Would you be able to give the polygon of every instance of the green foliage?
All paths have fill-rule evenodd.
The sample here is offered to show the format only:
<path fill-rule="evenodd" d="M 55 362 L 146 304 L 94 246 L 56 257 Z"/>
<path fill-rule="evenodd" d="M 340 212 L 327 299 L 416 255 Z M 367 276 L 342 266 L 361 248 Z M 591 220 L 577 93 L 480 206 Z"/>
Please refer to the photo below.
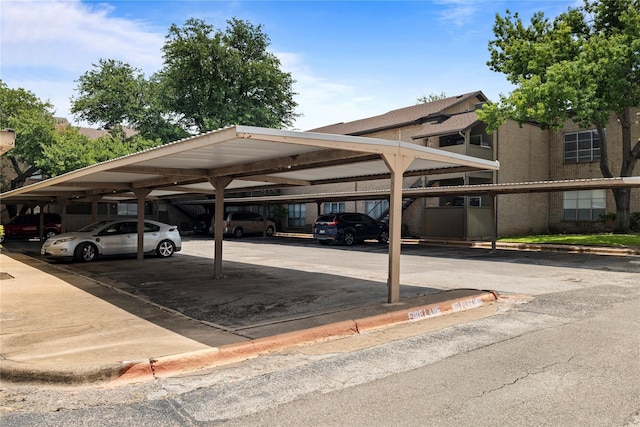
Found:
<path fill-rule="evenodd" d="M 631 213 L 630 224 L 630 228 L 631 230 L 636 232 L 640 232 L 640 212 L 633 212 Z"/>
<path fill-rule="evenodd" d="M 22 182 L 31 175 L 17 168 L 27 164 L 31 173 L 39 171 L 46 176 L 56 176 L 80 168 L 149 148 L 161 144 L 161 140 L 151 140 L 138 135 L 126 138 L 119 125 L 115 126 L 109 134 L 93 141 L 78 132 L 77 128 L 69 126 L 56 127 L 50 104 L 39 100 L 34 94 L 22 88 L 12 89 L 0 81 L 0 126 L 12 128 L 16 131 L 16 145 L 7 154 L 15 159 L 14 166 Z M 9 188 L 2 188 L 3 192 Z M 2 182 L 5 186 L 9 183 Z"/>
<path fill-rule="evenodd" d="M 151 141 L 136 135 L 126 138 L 123 132 L 117 129 L 113 130 L 108 134 L 97 139 L 92 140 L 78 132 L 78 127 L 67 126 L 58 130 L 56 134 L 55 143 L 43 147 L 43 155 L 37 164 L 42 170 L 46 170 L 49 176 L 55 176 L 98 163 L 137 152 L 160 145 L 160 141 Z"/>
<path fill-rule="evenodd" d="M 174 24 L 170 27 L 163 50 L 165 66 L 147 81 L 141 72 L 127 64 L 111 59 L 101 61 L 78 79 L 78 96 L 72 99 L 72 112 L 82 119 L 109 129 L 119 126 L 127 126 L 137 130 L 146 139 L 159 139 L 165 143 L 185 137 L 195 132 L 203 132 L 235 124 L 279 128 L 291 126 L 296 115 L 293 111 L 297 105 L 293 100 L 293 80 L 290 74 L 282 71 L 279 59 L 268 51 L 269 39 L 261 27 L 236 19 L 229 20 L 225 31 L 219 31 L 199 19 L 189 19 L 182 28 Z"/>
<path fill-rule="evenodd" d="M 111 130 L 124 126 L 135 129 L 145 138 L 152 140 L 160 139 L 164 144 L 190 135 L 169 117 L 163 110 L 161 102 L 163 96 L 162 85 L 155 76 L 147 80 L 139 70 L 119 61 L 101 59 L 98 64 L 94 64 L 94 69 L 87 72 L 78 79 L 77 97 L 72 98 L 72 113 L 76 114 L 78 118 Z"/>
<path fill-rule="evenodd" d="M 441 92 L 440 94 L 432 93 L 428 95 L 418 97 L 417 100 L 418 103 L 427 103 L 447 98 L 447 96 L 445 92 Z"/>
<path fill-rule="evenodd" d="M 542 235 L 511 237 L 505 237 L 498 240 L 502 242 L 525 243 L 550 244 L 582 245 L 589 246 L 633 247 L 640 247 L 640 235 L 634 234 L 617 234 L 606 233 L 602 234 L 586 234 L 582 235 L 578 234 Z"/>
<path fill-rule="evenodd" d="M 559 128 L 570 118 L 583 126 L 606 125 L 611 111 L 623 115 L 626 108 L 640 105 L 640 57 L 638 53 L 640 49 L 640 14 L 638 0 L 605 0 L 594 2 L 586 2 L 584 7 L 570 10 L 550 22 L 541 12 L 534 15 L 529 26 L 525 27 L 518 15 L 507 12 L 505 17 L 497 16 L 493 31 L 497 38 L 489 43 L 491 58 L 488 64 L 492 70 L 504 73 L 509 81 L 518 87 L 508 96 L 501 95 L 500 102 L 484 109 L 478 114 L 494 131 L 507 117 L 522 123 L 528 120 L 534 120 L 544 127 Z"/>
<path fill-rule="evenodd" d="M 269 39 L 260 26 L 254 26 L 248 22 L 236 19 L 229 20 L 225 32 L 217 31 L 200 19 L 189 19 L 182 28 L 175 25 L 170 26 L 166 44 L 163 48 L 165 63 L 159 77 L 163 90 L 162 101 L 165 111 L 177 116 L 186 127 L 202 132 L 234 124 L 239 124 L 278 128 L 291 126 L 295 115 L 293 111 L 297 104 L 293 100 L 293 80 L 290 74 L 280 70 L 280 63 L 276 56 L 266 50 L 269 45 Z"/>
<path fill-rule="evenodd" d="M 32 93 L 22 88 L 12 89 L 0 80 L 0 129 L 9 128 L 16 130 L 15 147 L 7 153 L 10 156 L 18 158 L 28 164 L 35 164 L 42 155 L 42 144 L 52 144 L 54 137 L 54 120 L 51 103 L 41 101 Z"/>
<path fill-rule="evenodd" d="M 79 96 L 72 99 L 72 107 L 71 112 L 77 115 L 80 119 L 93 124 L 100 124 L 109 129 L 122 125 L 133 125 L 137 124 L 145 106 L 144 95 L 146 82 L 142 73 L 128 64 L 110 59 L 106 60 L 101 59 L 97 65 L 93 64 L 94 69 L 86 72 L 78 80 L 77 92 Z"/>
<path fill-rule="evenodd" d="M 640 232 L 640 212 L 632 212 L 630 215 L 630 230 L 636 232 Z M 615 221 L 616 217 L 616 213 L 608 213 L 599 216 L 604 221 Z"/>
<path fill-rule="evenodd" d="M 583 128 L 596 128 L 600 137 L 600 169 L 604 178 L 613 177 L 612 164 L 608 156 L 610 149 L 605 129 L 613 112 L 621 126 L 620 149 L 622 153 L 619 176 L 632 176 L 640 153 L 640 142 L 631 141 L 632 108 L 640 106 L 640 0 L 586 0 L 583 7 L 568 10 L 551 21 L 540 12 L 533 16 L 529 26 L 525 26 L 517 14 L 506 13 L 505 17 L 497 16 L 494 26 L 495 39 L 488 44 L 491 58 L 488 64 L 492 70 L 503 73 L 516 87 L 509 95 L 501 95 L 498 103 L 485 105 L 478 113 L 479 119 L 485 122 L 489 132 L 496 130 L 508 118 L 521 124 L 527 121 L 535 121 L 543 128 L 559 129 L 570 119 Z M 623 191 L 614 191 L 619 213 L 624 211 L 626 215 L 619 215 L 615 227 L 617 233 L 629 230 L 629 199 Z"/>

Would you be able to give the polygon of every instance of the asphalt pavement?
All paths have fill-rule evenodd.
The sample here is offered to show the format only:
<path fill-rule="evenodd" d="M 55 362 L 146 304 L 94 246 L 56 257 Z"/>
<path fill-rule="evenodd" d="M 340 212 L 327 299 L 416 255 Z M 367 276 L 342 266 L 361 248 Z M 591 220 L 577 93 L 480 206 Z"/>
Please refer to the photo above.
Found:
<path fill-rule="evenodd" d="M 309 286 L 310 281 L 290 272 L 256 265 L 254 269 L 227 267 L 227 275 L 213 284 L 210 279 L 210 260 L 173 257 L 170 263 L 163 259 L 147 258 L 143 269 L 148 273 L 142 282 L 128 283 L 103 275 L 103 271 L 137 272 L 141 269 L 139 261 L 125 258 L 110 262 L 95 262 L 89 272 L 75 267 L 79 264 L 53 263 L 33 256 L 32 242 L 4 248 L 0 256 L 0 281 L 2 324 L 0 377 L 6 381 L 37 381 L 66 383 L 95 382 L 122 383 L 147 380 L 244 360 L 295 346 L 361 333 L 390 325 L 414 321 L 452 311 L 471 309 L 495 301 L 498 295 L 487 291 L 464 289 L 408 295 L 400 305 L 385 304 L 381 294 L 372 294 L 365 297 L 353 295 L 338 302 L 331 298 L 332 288 L 315 285 L 328 280 L 317 276 L 314 287 L 323 291 L 311 295 L 303 290 L 293 291 L 301 279 Z M 164 290 L 155 288 L 153 275 L 161 276 L 164 283 L 172 283 Z M 232 304 L 245 292 L 243 305 Z M 336 304 L 317 303 L 325 297 Z M 281 292 L 273 290 L 276 282 Z M 247 293 L 253 296 L 246 302 Z"/>
<path fill-rule="evenodd" d="M 365 278 L 347 280 L 336 274 L 302 271 L 244 263 L 225 262 L 225 278 L 212 280 L 211 259 L 206 257 L 176 255 L 170 259 L 146 258 L 143 262 L 129 258 L 87 264 L 53 263 L 37 255 L 39 242 L 22 242 L 18 244 L 7 244 L 0 254 L 0 299 L 2 330 L 0 337 L 0 377 L 5 381 L 38 381 L 68 383 L 105 383 L 117 384 L 148 380 L 245 360 L 296 346 L 357 334 L 393 325 L 421 320 L 455 311 L 472 309 L 499 301 L 499 294 L 485 289 L 456 289 L 448 290 L 408 287 L 401 288 L 401 305 L 385 304 L 385 288 Z"/>

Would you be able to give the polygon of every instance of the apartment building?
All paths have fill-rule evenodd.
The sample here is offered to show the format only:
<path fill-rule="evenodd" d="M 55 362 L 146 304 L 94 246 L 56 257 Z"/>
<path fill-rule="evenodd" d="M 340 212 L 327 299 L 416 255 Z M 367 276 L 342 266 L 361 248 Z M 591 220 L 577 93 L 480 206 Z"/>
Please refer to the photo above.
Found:
<path fill-rule="evenodd" d="M 559 131 L 545 130 L 533 123 L 520 125 L 510 120 L 497 131 L 488 135 L 485 124 L 478 120 L 476 112 L 488 98 L 478 91 L 395 110 L 381 115 L 345 123 L 339 123 L 310 130 L 314 132 L 371 137 L 403 141 L 486 159 L 500 161 L 500 170 L 496 172 L 455 173 L 443 175 L 404 178 L 404 188 L 531 182 L 602 177 L 599 168 L 599 140 L 595 129 L 581 129 L 571 122 Z M 612 191 L 592 190 L 497 195 L 496 202 L 497 235 L 603 230 L 604 225 L 600 215 L 616 212 Z M 479 239 L 491 237 L 493 216 L 490 197 L 458 195 L 454 191 L 446 196 L 404 199 L 403 232 L 407 235 L 436 238 Z M 289 204 L 287 229 L 308 229 L 318 213 L 355 210 L 376 217 L 384 217 L 389 203 L 383 198 L 376 200 Z M 390 188 L 387 180 L 376 180 L 312 187 L 314 193 L 385 189 Z M 609 154 L 612 171 L 619 171 L 622 156 L 620 148 L 621 130 L 613 114 L 607 132 L 611 147 Z M 640 211 L 640 189 L 632 189 L 631 212 Z M 310 188 L 285 188 L 280 194 L 301 194 L 310 192 Z M 640 126 L 636 122 L 632 130 L 636 140 L 640 134 Z"/>

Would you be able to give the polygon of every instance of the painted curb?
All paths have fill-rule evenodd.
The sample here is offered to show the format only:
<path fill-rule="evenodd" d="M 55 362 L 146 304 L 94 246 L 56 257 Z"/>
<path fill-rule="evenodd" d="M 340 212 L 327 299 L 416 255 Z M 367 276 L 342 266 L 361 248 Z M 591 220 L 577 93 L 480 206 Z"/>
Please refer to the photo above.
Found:
<path fill-rule="evenodd" d="M 499 299 L 498 293 L 494 291 L 482 291 L 477 294 L 426 305 L 403 309 L 379 315 L 353 320 L 348 320 L 240 343 L 236 343 L 204 350 L 149 359 L 148 361 L 132 362 L 124 362 L 119 376 L 110 382 L 111 387 L 132 383 L 148 381 L 159 378 L 165 378 L 200 370 L 246 361 L 260 356 L 314 343 L 360 334 L 390 326 L 418 321 L 445 314 L 476 308 Z"/>

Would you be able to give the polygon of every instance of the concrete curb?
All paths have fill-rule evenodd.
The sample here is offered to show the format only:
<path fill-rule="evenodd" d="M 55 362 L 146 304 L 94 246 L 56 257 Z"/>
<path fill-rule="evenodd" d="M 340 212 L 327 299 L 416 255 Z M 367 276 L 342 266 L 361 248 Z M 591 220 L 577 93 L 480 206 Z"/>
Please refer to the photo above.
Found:
<path fill-rule="evenodd" d="M 589 246 L 562 244 L 543 244 L 506 242 L 498 241 L 496 244 L 496 249 L 503 250 L 513 250 L 545 252 L 584 253 L 589 254 L 622 256 L 640 256 L 640 248 L 636 247 L 627 247 Z M 402 244 L 413 244 L 456 247 L 465 248 L 472 248 L 491 249 L 492 245 L 491 241 L 482 241 L 447 239 L 432 239 L 410 238 L 402 238 Z M 279 232 L 275 235 L 283 237 L 293 237 L 307 239 L 311 239 L 313 235 L 305 233 L 287 233 Z"/>
<path fill-rule="evenodd" d="M 139 382 L 149 381 L 158 378 L 165 378 L 200 370 L 244 361 L 264 355 L 297 347 L 363 333 L 399 324 L 414 322 L 449 313 L 475 308 L 499 300 L 499 295 L 493 291 L 480 291 L 477 294 L 426 305 L 403 309 L 379 315 L 353 320 L 349 320 L 274 336 L 187 353 L 161 357 L 137 362 L 131 361 L 123 362 L 114 374 L 115 379 L 110 381 L 109 385 L 116 386 Z"/>

